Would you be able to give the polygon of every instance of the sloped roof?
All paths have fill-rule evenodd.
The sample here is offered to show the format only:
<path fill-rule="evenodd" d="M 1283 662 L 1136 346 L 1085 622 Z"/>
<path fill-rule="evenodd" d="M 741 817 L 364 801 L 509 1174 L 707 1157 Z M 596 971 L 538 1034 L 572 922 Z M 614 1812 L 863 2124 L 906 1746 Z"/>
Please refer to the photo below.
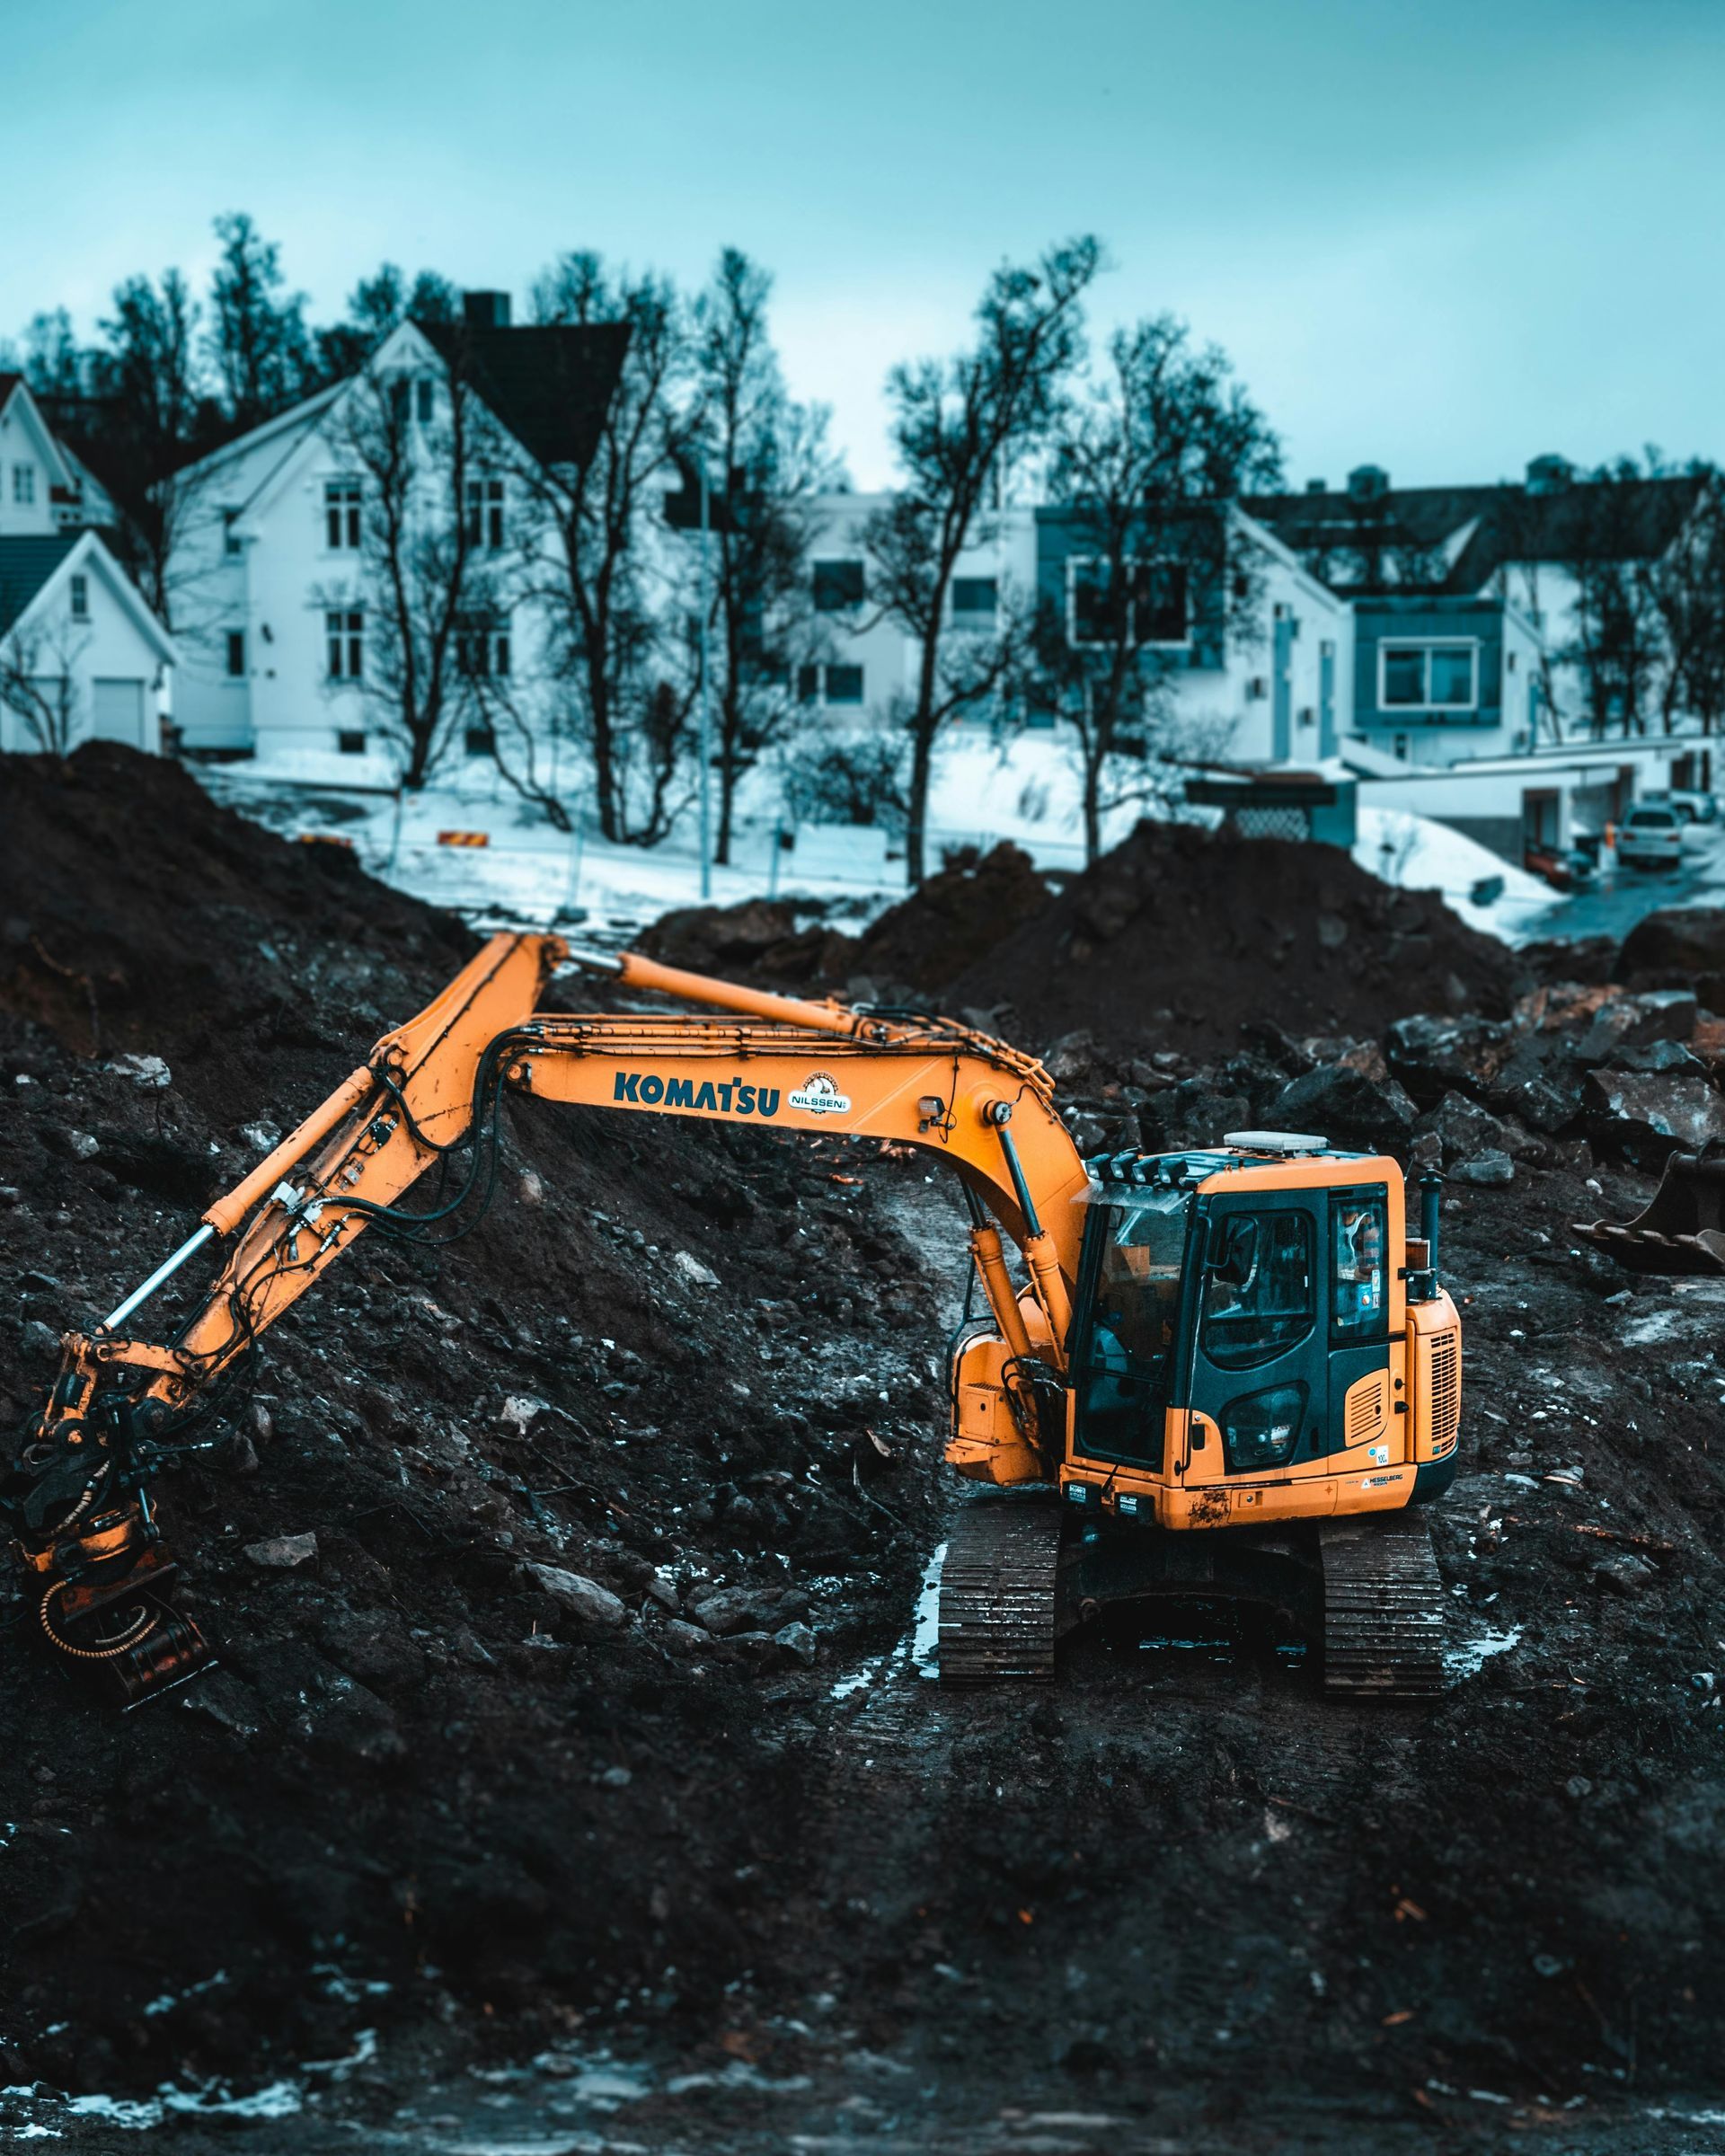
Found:
<path fill-rule="evenodd" d="M 25 378 L 19 371 L 0 369 L 0 411 L 4 410 L 11 396 Z"/>
<path fill-rule="evenodd" d="M 1543 491 L 1515 484 L 1397 489 L 1364 501 L 1342 490 L 1259 496 L 1248 500 L 1247 508 L 1305 556 L 1360 552 L 1429 557 L 1433 572 L 1428 587 L 1457 592 L 1478 592 L 1505 562 L 1655 559 L 1666 551 L 1688 518 L 1706 482 L 1697 475 L 1603 482 L 1582 479 Z"/>
<path fill-rule="evenodd" d="M 7 633 L 84 535 L 77 531 L 48 535 L 0 538 L 0 637 Z"/>
<path fill-rule="evenodd" d="M 452 370 L 464 374 L 486 406 L 541 464 L 587 464 L 597 447 L 604 419 L 616 388 L 630 333 L 628 323 L 503 327 L 417 321 L 414 324 Z"/>

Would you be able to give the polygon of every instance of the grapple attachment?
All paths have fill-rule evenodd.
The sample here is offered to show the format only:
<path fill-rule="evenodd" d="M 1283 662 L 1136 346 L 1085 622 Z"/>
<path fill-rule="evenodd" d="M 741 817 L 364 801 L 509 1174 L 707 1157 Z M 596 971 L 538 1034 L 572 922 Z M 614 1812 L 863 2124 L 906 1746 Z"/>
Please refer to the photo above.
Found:
<path fill-rule="evenodd" d="M 1649 1273 L 1725 1273 L 1725 1150 L 1710 1147 L 1700 1154 L 1675 1152 L 1668 1157 L 1660 1184 L 1644 1212 L 1628 1223 L 1574 1223 L 1577 1233 L 1605 1250 L 1629 1270 Z"/>

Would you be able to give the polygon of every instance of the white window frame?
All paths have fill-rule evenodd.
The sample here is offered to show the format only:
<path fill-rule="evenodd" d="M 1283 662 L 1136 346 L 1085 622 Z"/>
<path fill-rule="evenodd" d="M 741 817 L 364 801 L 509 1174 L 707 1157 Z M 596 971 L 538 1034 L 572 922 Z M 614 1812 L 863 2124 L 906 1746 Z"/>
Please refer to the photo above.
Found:
<path fill-rule="evenodd" d="M 89 595 L 89 579 L 86 573 L 79 572 L 70 576 L 68 586 L 68 617 L 75 623 L 88 623 L 90 617 Z"/>
<path fill-rule="evenodd" d="M 835 661 L 808 662 L 807 666 L 797 669 L 799 676 L 805 670 L 812 670 L 816 677 L 814 696 L 806 700 L 801 696 L 800 681 L 793 680 L 792 688 L 799 704 L 804 709 L 858 710 L 865 707 L 867 701 L 867 676 L 865 664 L 859 660 L 845 659 Z M 854 667 L 860 677 L 858 697 L 836 700 L 830 695 L 828 687 L 830 672 L 836 667 Z"/>
<path fill-rule="evenodd" d="M 464 679 L 509 679 L 513 658 L 511 644 L 511 618 L 508 612 L 492 611 L 483 614 L 463 616 L 456 627 L 456 651 L 457 673 Z M 477 658 L 479 664 L 470 663 Z"/>
<path fill-rule="evenodd" d="M 363 543 L 364 482 L 349 473 L 327 478 L 323 487 L 324 552 L 348 552 L 358 551 Z"/>
<path fill-rule="evenodd" d="M 346 605 L 323 609 L 327 682 L 356 685 L 364 681 L 365 608 Z"/>
<path fill-rule="evenodd" d="M 1401 717 L 1420 711 L 1447 715 L 1478 711 L 1480 708 L 1482 639 L 1475 637 L 1402 637 L 1380 640 L 1377 648 L 1377 709 Z M 1473 693 L 1467 702 L 1434 702 L 1429 696 L 1430 680 L 1429 655 L 1436 649 L 1464 649 L 1472 654 Z M 1420 650 L 1424 656 L 1424 685 L 1428 694 L 1419 702 L 1390 703 L 1386 695 L 1387 658 L 1391 650 L 1402 651 Z"/>
<path fill-rule="evenodd" d="M 1107 564 L 1107 556 L 1072 554 L 1066 557 L 1065 567 L 1066 592 L 1066 632 L 1068 646 L 1075 650 L 1095 650 L 1111 648 L 1107 641 L 1081 639 L 1077 633 L 1076 605 L 1078 571 L 1085 568 Z M 1186 634 L 1176 640 L 1149 640 L 1141 644 L 1129 635 L 1128 641 L 1136 649 L 1184 651 L 1191 649 L 1192 614 L 1190 573 L 1185 578 Z M 1122 564 L 1128 576 L 1138 570 L 1163 568 L 1185 570 L 1188 565 L 1156 556 L 1130 556 Z M 1136 608 L 1137 600 L 1128 603 Z"/>
<path fill-rule="evenodd" d="M 13 499 L 15 507 L 34 507 L 36 502 L 36 464 L 32 462 L 18 462 L 13 465 Z"/>
<path fill-rule="evenodd" d="M 506 482 L 500 476 L 469 477 L 465 482 L 465 517 L 468 544 L 482 551 L 499 551 L 507 544 L 508 496 Z"/>

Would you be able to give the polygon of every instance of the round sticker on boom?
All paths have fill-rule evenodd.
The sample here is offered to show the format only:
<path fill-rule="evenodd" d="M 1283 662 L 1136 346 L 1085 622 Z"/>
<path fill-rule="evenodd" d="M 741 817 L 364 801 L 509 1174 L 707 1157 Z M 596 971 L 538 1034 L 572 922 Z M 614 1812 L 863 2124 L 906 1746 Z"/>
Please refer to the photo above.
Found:
<path fill-rule="evenodd" d="M 848 1111 L 852 1104 L 849 1097 L 840 1092 L 833 1077 L 825 1072 L 817 1072 L 809 1076 L 801 1087 L 790 1092 L 787 1097 L 790 1105 L 796 1109 L 817 1115 Z"/>

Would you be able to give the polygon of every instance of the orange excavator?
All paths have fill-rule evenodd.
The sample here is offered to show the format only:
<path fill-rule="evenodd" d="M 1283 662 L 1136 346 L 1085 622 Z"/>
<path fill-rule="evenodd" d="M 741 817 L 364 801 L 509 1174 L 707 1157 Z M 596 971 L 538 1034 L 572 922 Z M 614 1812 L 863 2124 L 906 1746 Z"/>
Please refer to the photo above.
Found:
<path fill-rule="evenodd" d="M 1460 1323 L 1437 1274 L 1437 1180 L 1425 1184 L 1422 1233 L 1410 1236 L 1399 1164 L 1296 1133 L 1233 1133 L 1204 1150 L 1080 1158 L 1038 1061 L 947 1018 L 763 993 L 626 955 L 573 950 L 551 935 L 494 937 L 424 1012 L 395 1030 L 92 1332 L 66 1334 L 57 1378 L 0 1490 L 47 1639 L 131 1705 L 197 1673 L 211 1648 L 171 1596 L 173 1570 L 150 1491 L 176 1456 L 214 1440 L 195 1433 L 269 1330 L 364 1233 L 439 1240 L 491 1197 L 501 1104 L 509 1096 L 909 1144 L 953 1168 L 970 1211 L 970 1253 L 988 1313 L 961 1329 L 951 1360 L 946 1458 L 961 1477 L 989 1487 L 960 1509 L 940 1586 L 940 1674 L 949 1682 L 1051 1675 L 1061 1634 L 1110 1605 L 1163 1594 L 1240 1597 L 1275 1608 L 1317 1638 L 1331 1692 L 1418 1696 L 1442 1683 L 1443 1600 L 1421 1507 L 1454 1478 L 1460 1409 Z M 568 1015 L 538 1008 L 551 975 L 572 964 L 631 989 L 700 1003 L 724 1014 Z M 137 1338 L 129 1321 L 179 1268 L 213 1245 L 221 1265 L 171 1339 Z M 427 1169 L 456 1169 L 455 1194 L 427 1210 L 401 1203 Z"/>

